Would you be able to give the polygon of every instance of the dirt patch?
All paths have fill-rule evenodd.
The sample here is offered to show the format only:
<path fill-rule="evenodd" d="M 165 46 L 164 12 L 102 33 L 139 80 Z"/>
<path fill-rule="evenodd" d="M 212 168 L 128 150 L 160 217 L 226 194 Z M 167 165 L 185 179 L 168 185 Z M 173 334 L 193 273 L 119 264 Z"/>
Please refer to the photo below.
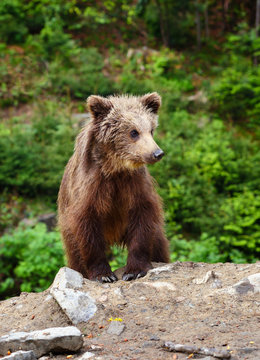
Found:
<path fill-rule="evenodd" d="M 181 263 L 177 262 L 165 268 L 153 269 L 146 277 L 130 282 L 125 282 L 121 280 L 113 284 L 101 284 L 84 280 L 83 290 L 96 299 L 97 311 L 93 318 L 86 323 L 82 323 L 78 325 L 84 335 L 84 347 L 79 354 L 74 354 L 72 358 L 76 358 L 85 351 L 91 351 L 102 359 L 186 359 L 188 355 L 179 353 L 173 358 L 173 354 L 162 349 L 162 342 L 167 341 L 178 343 L 232 350 L 232 359 L 248 359 L 253 360 L 260 359 L 260 293 L 246 281 L 236 288 L 235 284 L 249 276 L 260 272 L 260 263 L 254 264 L 223 264 Z M 0 303 L 0 335 L 19 330 L 28 331 L 57 326 L 67 326 L 71 323 L 47 290 L 38 294 L 31 293 L 7 300 Z M 111 330 L 111 324 L 114 320 L 122 325 Z M 65 358 L 67 354 L 56 356 L 60 359 Z M 117 275 L 122 275 L 123 270 L 118 270 Z M 204 358 L 194 355 L 192 359 Z"/>
<path fill-rule="evenodd" d="M 18 297 L 14 297 L 4 301 L 0 302 L 0 336 L 10 333 L 12 331 L 27 331 L 40 330 L 51 327 L 66 326 L 71 325 L 70 321 L 50 294 L 48 290 L 41 293 L 23 293 Z"/>

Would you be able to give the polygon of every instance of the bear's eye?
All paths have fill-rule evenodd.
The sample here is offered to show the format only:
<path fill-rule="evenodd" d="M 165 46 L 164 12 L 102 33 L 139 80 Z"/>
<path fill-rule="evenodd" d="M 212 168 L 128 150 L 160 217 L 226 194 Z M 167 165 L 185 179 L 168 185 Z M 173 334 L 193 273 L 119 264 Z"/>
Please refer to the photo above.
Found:
<path fill-rule="evenodd" d="M 136 130 L 132 130 L 130 133 L 130 135 L 133 139 L 138 137 L 139 136 L 139 132 Z"/>

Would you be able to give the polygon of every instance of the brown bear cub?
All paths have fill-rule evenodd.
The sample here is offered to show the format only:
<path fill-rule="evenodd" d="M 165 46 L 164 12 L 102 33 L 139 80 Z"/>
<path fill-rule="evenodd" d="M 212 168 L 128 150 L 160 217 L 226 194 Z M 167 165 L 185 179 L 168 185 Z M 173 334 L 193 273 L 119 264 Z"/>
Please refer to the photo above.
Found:
<path fill-rule="evenodd" d="M 157 115 L 161 102 L 160 96 L 156 93 L 150 93 L 141 97 L 129 96 L 113 96 L 106 98 L 98 96 L 90 96 L 87 101 L 88 108 L 91 114 L 91 120 L 82 130 L 76 140 L 74 153 L 67 164 L 60 188 L 58 199 L 59 217 L 59 223 L 66 250 L 69 267 L 79 272 L 85 277 L 103 282 L 112 282 L 118 280 L 109 265 L 105 255 L 107 247 L 114 244 L 128 246 L 128 257 L 123 280 L 130 280 L 144 276 L 151 267 L 151 261 L 160 262 L 169 262 L 168 242 L 163 232 L 163 213 L 160 199 L 155 190 L 153 181 L 145 165 L 154 163 L 161 159 L 164 154 L 155 142 L 152 136 L 157 125 Z"/>

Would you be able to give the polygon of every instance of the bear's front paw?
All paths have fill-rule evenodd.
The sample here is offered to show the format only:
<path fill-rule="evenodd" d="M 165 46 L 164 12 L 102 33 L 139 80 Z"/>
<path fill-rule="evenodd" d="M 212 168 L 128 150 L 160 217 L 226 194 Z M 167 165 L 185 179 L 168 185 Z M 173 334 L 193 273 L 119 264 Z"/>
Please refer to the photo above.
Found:
<path fill-rule="evenodd" d="M 116 275 L 112 272 L 108 264 L 103 264 L 91 269 L 89 269 L 88 274 L 88 278 L 91 280 L 97 281 L 103 283 L 109 283 L 116 282 L 118 279 Z"/>
<path fill-rule="evenodd" d="M 125 271 L 121 280 L 128 281 L 140 278 L 145 276 L 147 273 L 152 267 L 151 263 L 142 263 L 135 261 L 131 260 L 133 261 L 128 261 Z"/>
<path fill-rule="evenodd" d="M 93 277 L 89 277 L 90 280 L 99 281 L 97 282 L 106 283 L 112 283 L 117 281 L 118 279 L 114 273 L 112 273 L 108 275 L 101 275 Z"/>

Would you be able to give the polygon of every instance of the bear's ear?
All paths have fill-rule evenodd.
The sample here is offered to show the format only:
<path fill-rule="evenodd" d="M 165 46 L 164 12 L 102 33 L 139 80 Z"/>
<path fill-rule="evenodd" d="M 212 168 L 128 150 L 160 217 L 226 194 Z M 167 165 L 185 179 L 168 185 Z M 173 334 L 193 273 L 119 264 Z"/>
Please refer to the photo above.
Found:
<path fill-rule="evenodd" d="M 140 100 L 143 105 L 152 112 L 156 114 L 158 113 L 159 108 L 161 105 L 161 99 L 160 95 L 156 92 L 152 92 L 154 93 L 149 93 L 141 97 Z"/>
<path fill-rule="evenodd" d="M 113 105 L 112 105 L 111 101 L 106 98 L 100 96 L 92 95 L 87 99 L 87 107 L 88 109 L 92 114 L 94 118 L 94 119 L 99 120 L 103 119 L 110 111 Z"/>

